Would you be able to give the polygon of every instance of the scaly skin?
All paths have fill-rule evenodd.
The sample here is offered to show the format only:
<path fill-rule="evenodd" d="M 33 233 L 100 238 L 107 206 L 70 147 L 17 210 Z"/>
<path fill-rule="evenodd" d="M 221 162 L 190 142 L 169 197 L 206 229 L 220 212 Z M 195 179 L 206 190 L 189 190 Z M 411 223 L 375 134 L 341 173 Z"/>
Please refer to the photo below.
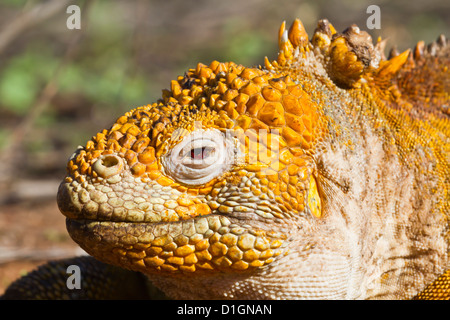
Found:
<path fill-rule="evenodd" d="M 146 274 L 152 283 L 171 298 L 297 299 L 301 298 L 368 299 L 449 298 L 449 176 L 450 132 L 449 109 L 449 45 L 443 36 L 427 48 L 422 43 L 401 54 L 393 52 L 388 60 L 383 56 L 384 42 L 380 40 L 374 46 L 368 34 L 352 26 L 339 35 L 327 20 L 321 20 L 310 41 L 300 21 L 296 20 L 288 31 L 282 23 L 279 35 L 280 52 L 276 61 L 265 60 L 265 67 L 249 68 L 232 63 L 201 64 L 174 80 L 158 102 L 132 110 L 119 118 L 111 128 L 100 132 L 74 154 L 68 165 L 68 174 L 58 191 L 58 205 L 65 216 L 69 233 L 80 246 L 100 261 Z"/>

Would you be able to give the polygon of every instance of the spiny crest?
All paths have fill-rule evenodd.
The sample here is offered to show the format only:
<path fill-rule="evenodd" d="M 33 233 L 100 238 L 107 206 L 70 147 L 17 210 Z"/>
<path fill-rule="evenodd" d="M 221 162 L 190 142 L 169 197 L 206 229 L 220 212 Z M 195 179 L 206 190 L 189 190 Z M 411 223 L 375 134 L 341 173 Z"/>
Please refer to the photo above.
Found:
<path fill-rule="evenodd" d="M 297 18 L 287 31 L 285 21 L 281 25 L 278 35 L 279 53 L 277 59 L 271 62 L 265 57 L 265 67 L 269 70 L 275 70 L 280 67 L 293 65 L 306 58 L 308 52 L 318 53 L 315 58 L 321 59 L 328 75 L 337 86 L 344 88 L 360 87 L 361 82 L 375 78 L 383 81 L 392 79 L 403 67 L 414 68 L 417 61 L 428 55 L 434 56 L 449 43 L 442 34 L 437 41 L 426 47 L 423 41 L 419 42 L 413 50 L 409 49 L 400 54 L 394 49 L 390 51 L 389 59 L 385 59 L 384 50 L 386 41 L 379 38 L 374 46 L 371 37 L 368 33 L 353 25 L 346 29 L 342 33 L 338 33 L 329 21 L 325 19 L 319 21 L 310 42 L 303 24 Z"/>

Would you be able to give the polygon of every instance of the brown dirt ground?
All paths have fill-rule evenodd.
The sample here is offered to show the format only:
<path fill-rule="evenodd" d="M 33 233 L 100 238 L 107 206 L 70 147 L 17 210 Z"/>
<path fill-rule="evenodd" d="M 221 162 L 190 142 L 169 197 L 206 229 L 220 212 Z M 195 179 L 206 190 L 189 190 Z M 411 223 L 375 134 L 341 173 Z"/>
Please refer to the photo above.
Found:
<path fill-rule="evenodd" d="M 0 206 L 0 296 L 9 284 L 21 276 L 49 260 L 68 257 L 80 252 L 77 245 L 71 240 L 66 230 L 64 218 L 59 211 L 56 204 L 56 199 L 42 201 L 24 202 Z M 13 257 L 4 257 L 7 255 Z"/>

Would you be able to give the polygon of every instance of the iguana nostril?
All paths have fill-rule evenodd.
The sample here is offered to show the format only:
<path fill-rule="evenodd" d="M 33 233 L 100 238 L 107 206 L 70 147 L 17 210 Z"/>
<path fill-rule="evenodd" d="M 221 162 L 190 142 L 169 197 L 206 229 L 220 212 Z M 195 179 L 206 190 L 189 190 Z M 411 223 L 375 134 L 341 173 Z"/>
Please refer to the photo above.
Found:
<path fill-rule="evenodd" d="M 120 173 L 123 169 L 123 163 L 122 159 L 115 155 L 103 155 L 94 163 L 93 168 L 93 169 L 99 176 L 103 178 L 107 178 Z"/>

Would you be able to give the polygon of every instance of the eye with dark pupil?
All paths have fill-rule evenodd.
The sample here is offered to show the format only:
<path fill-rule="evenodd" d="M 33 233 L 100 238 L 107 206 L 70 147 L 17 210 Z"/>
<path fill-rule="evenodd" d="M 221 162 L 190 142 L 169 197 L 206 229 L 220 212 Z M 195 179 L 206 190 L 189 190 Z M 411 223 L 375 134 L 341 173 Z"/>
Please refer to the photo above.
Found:
<path fill-rule="evenodd" d="M 201 147 L 203 148 L 197 148 L 191 149 L 191 153 L 190 155 L 192 160 L 201 160 L 208 156 L 210 152 L 209 148 L 205 147 Z"/>

